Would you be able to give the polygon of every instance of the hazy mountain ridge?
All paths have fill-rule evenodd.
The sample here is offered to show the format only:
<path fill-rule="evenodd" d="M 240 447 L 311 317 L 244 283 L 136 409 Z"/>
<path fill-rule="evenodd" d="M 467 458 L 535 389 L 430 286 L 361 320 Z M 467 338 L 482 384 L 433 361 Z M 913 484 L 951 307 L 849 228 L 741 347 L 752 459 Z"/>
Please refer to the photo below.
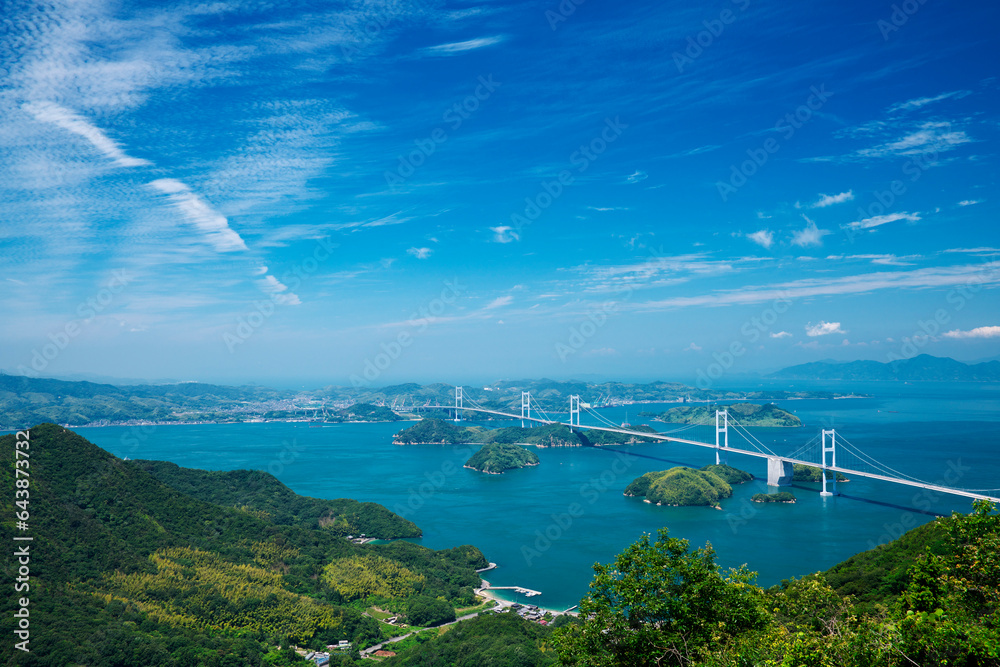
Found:
<path fill-rule="evenodd" d="M 771 374 L 770 378 L 795 380 L 799 379 L 822 380 L 867 381 L 947 382 L 951 381 L 968 382 L 987 382 L 1000 381 L 1000 361 L 992 361 L 976 364 L 966 364 L 948 357 L 939 357 L 923 354 L 912 358 L 896 360 L 886 363 L 868 360 L 840 363 L 824 361 L 791 366 Z"/>

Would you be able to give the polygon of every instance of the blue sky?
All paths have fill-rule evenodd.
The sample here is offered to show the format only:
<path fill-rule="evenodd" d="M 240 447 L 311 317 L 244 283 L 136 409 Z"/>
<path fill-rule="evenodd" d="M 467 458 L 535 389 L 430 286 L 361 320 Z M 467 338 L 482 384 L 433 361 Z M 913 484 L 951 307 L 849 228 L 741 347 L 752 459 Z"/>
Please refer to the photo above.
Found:
<path fill-rule="evenodd" d="M 716 378 L 821 359 L 890 359 L 924 352 L 970 360 L 997 356 L 1000 338 L 997 208 L 1000 7 L 992 3 L 782 3 L 748 0 L 690 3 L 525 2 L 153 3 L 77 1 L 11 4 L 0 54 L 1 368 L 12 373 L 271 383 L 385 384 L 400 381 L 484 381 L 505 377 Z"/>

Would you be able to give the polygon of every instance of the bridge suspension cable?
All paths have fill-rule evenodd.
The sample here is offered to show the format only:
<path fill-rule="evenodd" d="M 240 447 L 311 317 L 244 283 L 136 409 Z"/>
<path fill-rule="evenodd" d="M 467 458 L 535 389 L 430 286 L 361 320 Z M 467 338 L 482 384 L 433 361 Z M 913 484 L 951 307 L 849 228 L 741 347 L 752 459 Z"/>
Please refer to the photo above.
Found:
<path fill-rule="evenodd" d="M 754 446 L 754 441 L 759 446 L 759 450 L 762 453 L 766 453 L 772 456 L 776 456 L 774 452 L 748 431 L 746 427 L 741 424 L 730 415 L 728 419 L 737 429 L 737 433 L 743 436 L 751 446 Z"/>

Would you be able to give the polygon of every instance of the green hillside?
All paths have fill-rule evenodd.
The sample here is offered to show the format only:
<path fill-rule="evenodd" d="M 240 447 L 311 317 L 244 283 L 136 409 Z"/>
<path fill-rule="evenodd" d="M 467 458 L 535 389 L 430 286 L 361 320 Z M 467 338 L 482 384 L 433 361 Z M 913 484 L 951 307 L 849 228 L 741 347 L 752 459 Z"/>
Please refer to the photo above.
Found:
<path fill-rule="evenodd" d="M 382 539 L 394 539 L 420 536 L 419 527 L 375 503 L 363 503 L 349 499 L 323 500 L 299 496 L 269 473 L 255 470 L 211 471 L 183 468 L 169 462 L 138 460 L 134 464 L 165 484 L 190 496 L 209 503 L 242 509 L 267 519 L 274 524 L 325 529 L 339 535 L 355 535 L 364 534 Z"/>
<path fill-rule="evenodd" d="M 161 665 L 261 665 L 266 654 L 270 664 L 287 664 L 289 659 L 271 650 L 280 643 L 322 646 L 345 638 L 363 647 L 384 639 L 378 624 L 351 602 L 358 585 L 339 583 L 324 573 L 348 570 L 360 561 L 376 580 L 389 571 L 405 572 L 403 586 L 377 591 L 382 607 L 405 611 L 409 597 L 421 595 L 463 605 L 472 602 L 472 590 L 480 580 L 474 569 L 487 565 L 484 556 L 472 546 L 434 551 L 407 542 L 358 546 L 344 539 L 336 527 L 343 520 L 378 529 L 412 532 L 412 524 L 370 504 L 297 498 L 270 476 L 251 472 L 207 473 L 161 464 L 120 460 L 72 432 L 50 423 L 31 428 L 27 460 L 30 464 L 29 513 L 30 579 L 31 656 L 19 654 L 14 664 Z M 0 436 L 0 476 L 6 489 L 15 489 L 14 468 L 15 435 Z M 14 526 L 14 493 L 3 496 L 3 535 L 10 545 Z M 11 638 L 16 598 L 4 596 L 2 630 Z M 16 560 L 4 560 L 4 574 L 10 582 L 16 577 Z M 270 511 L 290 500 L 288 513 Z M 198 497 L 211 495 L 222 501 L 217 505 Z M 241 497 L 239 481 L 249 482 Z M 277 494 L 272 504 L 265 499 L 268 493 Z M 325 515 L 334 523 L 321 528 Z M 220 482 L 219 490 L 209 488 L 212 481 Z"/>
<path fill-rule="evenodd" d="M 485 445 L 465 463 L 465 467 L 492 474 L 499 474 L 505 471 L 539 464 L 539 458 L 535 453 L 523 447 L 511 444 L 491 443 Z"/>

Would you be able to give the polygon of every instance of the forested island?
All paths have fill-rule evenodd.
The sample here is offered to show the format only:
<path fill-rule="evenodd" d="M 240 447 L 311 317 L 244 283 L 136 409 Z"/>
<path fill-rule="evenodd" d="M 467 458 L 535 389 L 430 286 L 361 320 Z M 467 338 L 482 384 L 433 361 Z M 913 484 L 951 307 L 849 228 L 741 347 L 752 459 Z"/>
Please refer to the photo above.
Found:
<path fill-rule="evenodd" d="M 462 426 L 451 422 L 433 418 L 426 418 L 394 435 L 394 443 L 403 445 L 416 444 L 521 444 L 542 447 L 571 447 L 622 444 L 633 444 L 641 442 L 655 442 L 656 439 L 636 435 L 590 429 L 573 429 L 561 424 L 546 424 L 525 428 L 515 426 L 492 429 L 476 426 Z M 629 428 L 634 431 L 656 433 L 651 427 L 641 425 Z"/>
<path fill-rule="evenodd" d="M 744 426 L 765 427 L 798 427 L 803 425 L 798 417 L 771 403 L 763 405 L 748 403 L 735 403 L 725 406 L 687 406 L 672 408 L 662 413 L 642 412 L 640 416 L 667 423 L 692 424 L 701 424 L 714 423 L 717 410 L 724 408 Z"/>
<path fill-rule="evenodd" d="M 624 491 L 625 496 L 644 497 L 646 502 L 658 505 L 681 506 L 706 506 L 719 507 L 719 500 L 731 497 L 733 484 L 739 484 L 752 480 L 753 476 L 748 473 L 726 465 L 717 465 L 713 464 L 697 469 L 681 466 L 662 471 L 649 472 L 633 480 Z"/>
<path fill-rule="evenodd" d="M 485 445 L 465 463 L 464 467 L 490 474 L 500 474 L 507 470 L 539 465 L 539 457 L 533 452 L 518 445 L 502 443 L 491 443 Z"/>
<path fill-rule="evenodd" d="M 778 492 L 776 493 L 762 493 L 754 494 L 751 498 L 752 502 L 767 503 L 795 503 L 797 499 L 791 492 Z"/>
<path fill-rule="evenodd" d="M 821 482 L 823 478 L 823 472 L 821 468 L 799 464 L 793 464 L 793 482 Z M 827 470 L 826 475 L 827 481 L 836 479 L 839 482 L 846 482 L 850 480 L 841 473 Z"/>

